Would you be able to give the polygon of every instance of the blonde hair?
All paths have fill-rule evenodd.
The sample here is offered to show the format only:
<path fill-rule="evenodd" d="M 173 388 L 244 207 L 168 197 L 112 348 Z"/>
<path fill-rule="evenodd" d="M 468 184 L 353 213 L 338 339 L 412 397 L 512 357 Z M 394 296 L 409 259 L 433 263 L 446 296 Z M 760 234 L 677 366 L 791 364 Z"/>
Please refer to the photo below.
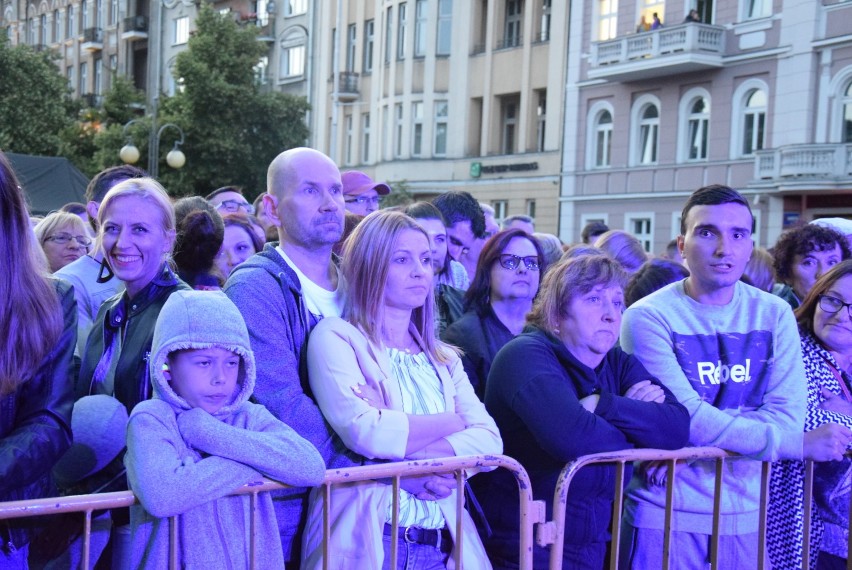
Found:
<path fill-rule="evenodd" d="M 559 321 L 567 315 L 567 307 L 575 297 L 586 294 L 598 285 L 610 286 L 617 285 L 624 289 L 628 276 L 619 262 L 606 255 L 592 255 L 563 259 L 549 269 L 545 275 L 531 312 L 527 315 L 527 322 L 551 333 L 557 329 Z"/>
<path fill-rule="evenodd" d="M 161 214 L 161 228 L 164 233 L 172 238 L 172 248 L 174 244 L 174 238 L 176 234 L 176 217 L 172 202 L 163 186 L 151 178 L 134 178 L 125 180 L 114 186 L 107 192 L 99 208 L 97 218 L 99 230 L 97 238 L 96 249 L 101 250 L 103 238 L 103 226 L 106 215 L 113 203 L 120 198 L 130 196 L 142 198 L 151 204 Z"/>
<path fill-rule="evenodd" d="M 373 343 L 382 345 L 382 326 L 384 315 L 384 297 L 391 257 L 401 234 L 407 229 L 421 233 L 428 243 L 428 235 L 415 220 L 401 212 L 380 211 L 367 216 L 353 231 L 344 245 L 341 272 L 343 276 L 345 297 L 344 316 L 349 322 L 361 329 Z M 424 350 L 439 363 L 448 363 L 453 351 L 437 339 L 435 332 L 434 313 L 435 309 L 434 290 L 430 282 L 428 288 L 429 292 L 424 305 L 412 310 L 411 321 L 422 338 Z"/>
<path fill-rule="evenodd" d="M 50 213 L 50 214 L 38 222 L 34 229 L 34 232 L 39 243 L 43 245 L 46 239 L 52 235 L 57 228 L 67 225 L 73 226 L 73 231 L 80 235 L 88 237 L 88 232 L 84 223 L 80 217 L 71 213 L 60 211 Z"/>
<path fill-rule="evenodd" d="M 771 292 L 776 280 L 773 264 L 774 260 L 773 256 L 764 248 L 760 247 L 755 247 L 752 252 L 741 279 L 758 288 L 766 292 Z"/>
<path fill-rule="evenodd" d="M 54 346 L 62 331 L 62 312 L 55 288 L 48 276 L 41 249 L 38 245 L 31 227 L 23 192 L 7 158 L 0 151 L 0 258 L 3 269 L 0 273 L 0 297 L 2 304 L 0 311 L 0 390 L 0 396 L 8 395 L 33 376 Z"/>
<path fill-rule="evenodd" d="M 634 236 L 622 230 L 610 230 L 599 236 L 593 246 L 600 248 L 608 255 L 619 262 L 626 271 L 631 274 L 635 272 L 648 260 L 648 256 L 639 240 Z"/>

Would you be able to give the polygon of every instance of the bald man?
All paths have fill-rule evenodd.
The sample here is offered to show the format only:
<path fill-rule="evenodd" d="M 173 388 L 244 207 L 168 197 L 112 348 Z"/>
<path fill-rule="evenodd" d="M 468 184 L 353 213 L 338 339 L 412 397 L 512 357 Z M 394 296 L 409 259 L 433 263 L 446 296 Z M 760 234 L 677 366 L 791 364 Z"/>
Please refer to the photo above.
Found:
<path fill-rule="evenodd" d="M 308 385 L 304 360 L 304 352 L 310 331 L 322 317 L 340 316 L 343 304 L 338 271 L 332 255 L 332 247 L 342 236 L 345 209 L 340 173 L 332 160 L 320 152 L 307 148 L 295 148 L 279 154 L 268 167 L 267 190 L 260 205 L 277 230 L 279 242 L 268 243 L 264 250 L 234 269 L 225 286 L 225 292 L 239 309 L 246 322 L 257 364 L 257 377 L 254 395 L 258 402 L 316 446 L 329 468 L 345 468 L 361 463 L 361 458 L 348 450 L 327 424 L 313 399 L 305 390 Z M 306 488 L 283 491 L 274 498 L 287 568 L 298 568 L 301 534 L 305 520 Z"/>

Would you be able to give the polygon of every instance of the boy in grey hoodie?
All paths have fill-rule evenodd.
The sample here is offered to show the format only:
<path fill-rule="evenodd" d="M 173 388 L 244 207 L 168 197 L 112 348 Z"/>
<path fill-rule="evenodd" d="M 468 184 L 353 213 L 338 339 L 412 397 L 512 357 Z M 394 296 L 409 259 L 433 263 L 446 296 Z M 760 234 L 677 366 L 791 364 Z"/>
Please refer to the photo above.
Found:
<path fill-rule="evenodd" d="M 272 415 L 263 406 L 249 402 L 255 382 L 255 363 L 245 323 L 235 305 L 222 292 L 177 291 L 167 299 L 156 324 L 149 364 L 155 397 L 134 407 L 128 421 L 126 462 L 128 481 L 141 504 L 131 508 L 133 568 L 168 568 L 168 517 L 177 515 L 178 566 L 182 568 L 245 568 L 249 567 L 250 523 L 249 496 L 227 496 L 240 487 L 266 477 L 295 486 L 315 486 L 323 481 L 325 465 L 316 448 Z M 258 496 L 255 559 L 256 568 L 283 568 L 284 563 L 277 524 L 270 495 L 265 493 Z"/>

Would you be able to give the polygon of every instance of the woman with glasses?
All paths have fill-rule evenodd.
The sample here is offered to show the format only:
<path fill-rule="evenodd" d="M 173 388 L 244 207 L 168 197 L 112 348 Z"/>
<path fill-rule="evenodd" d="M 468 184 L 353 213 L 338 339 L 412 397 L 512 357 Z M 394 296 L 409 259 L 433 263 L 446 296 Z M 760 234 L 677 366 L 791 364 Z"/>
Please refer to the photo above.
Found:
<path fill-rule="evenodd" d="M 445 330 L 443 340 L 462 349 L 464 367 L 470 381 L 480 399 L 484 398 L 486 380 L 493 360 L 499 350 L 509 341 L 520 333 L 524 327 L 527 313 L 531 310 L 533 301 L 539 289 L 540 278 L 545 268 L 543 252 L 539 242 L 522 230 L 512 229 L 499 232 L 490 238 L 481 252 L 473 282 L 466 292 L 465 301 L 466 313 Z"/>
<path fill-rule="evenodd" d="M 73 214 L 64 212 L 53 212 L 47 216 L 36 225 L 34 229 L 37 238 L 47 259 L 49 269 L 51 273 L 55 272 L 88 253 L 92 241 L 89 237 L 84 223 L 79 217 Z"/>
<path fill-rule="evenodd" d="M 411 218 L 399 212 L 382 211 L 367 216 L 352 233 L 345 247 L 340 268 L 346 288 L 344 318 L 324 317 L 313 330 L 306 350 L 310 385 L 323 415 L 349 449 L 372 460 L 430 459 L 450 456 L 500 453 L 502 445 L 495 425 L 474 393 L 456 353 L 436 338 L 434 323 L 431 248 L 426 232 Z M 392 543 L 398 544 L 398 568 L 423 569 L 445 568 L 454 546 L 461 540 L 463 567 L 478 570 L 491 568 L 468 511 L 458 511 L 454 477 L 432 476 L 403 479 L 400 502 L 398 534 L 392 534 L 393 486 L 381 481 L 332 486 L 330 506 L 329 567 L 357 570 L 387 568 Z M 312 491 L 303 551 L 303 569 L 322 568 L 323 520 L 323 490 L 319 487 Z M 455 536 L 457 517 L 464 517 L 463 537 Z"/>
<path fill-rule="evenodd" d="M 641 447 L 678 449 L 688 442 L 689 418 L 687 410 L 635 358 L 616 347 L 624 306 L 623 288 L 628 276 L 618 262 L 605 255 L 589 255 L 560 261 L 548 270 L 527 321 L 530 326 L 500 349 L 492 365 L 485 391 L 485 405 L 499 427 L 506 454 L 517 459 L 529 472 L 534 498 L 546 502 L 549 519 L 557 480 L 566 463 L 582 455 Z M 602 465 L 584 468 L 575 476 L 568 494 L 562 568 L 600 570 L 603 566 L 609 533 L 616 468 Z M 505 500 L 518 491 L 514 476 L 500 470 L 481 475 L 476 490 L 493 534 L 485 544 L 495 568 L 517 568 L 519 546 L 517 501 Z M 534 546 L 534 567 L 548 567 L 549 550 Z"/>
<path fill-rule="evenodd" d="M 795 312 L 799 327 L 808 391 L 808 406 L 805 421 L 804 457 L 818 462 L 815 466 L 814 495 L 816 509 L 812 511 L 810 554 L 812 563 L 817 558 L 817 568 L 845 568 L 848 544 L 850 487 L 852 483 L 852 461 L 845 455 L 852 440 L 852 326 L 852 260 L 846 260 L 832 267 L 815 282 Z M 773 570 L 789 568 L 802 568 L 805 463 L 798 461 L 782 461 L 773 464 L 770 491 L 767 546 Z"/>

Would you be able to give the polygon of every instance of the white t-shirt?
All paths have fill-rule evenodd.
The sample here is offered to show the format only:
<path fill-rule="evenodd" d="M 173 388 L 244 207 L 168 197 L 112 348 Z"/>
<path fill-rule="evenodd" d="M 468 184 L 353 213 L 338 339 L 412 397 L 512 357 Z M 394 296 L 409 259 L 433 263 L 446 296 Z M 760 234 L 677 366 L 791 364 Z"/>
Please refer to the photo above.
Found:
<path fill-rule="evenodd" d="M 330 316 L 340 317 L 342 313 L 344 300 L 340 287 L 340 278 L 338 273 L 338 286 L 336 290 L 330 291 L 318 285 L 311 280 L 296 266 L 280 246 L 275 248 L 285 261 L 296 273 L 300 282 L 303 296 L 307 310 L 314 316 L 317 321 Z M 336 265 L 333 270 L 338 271 Z"/>

